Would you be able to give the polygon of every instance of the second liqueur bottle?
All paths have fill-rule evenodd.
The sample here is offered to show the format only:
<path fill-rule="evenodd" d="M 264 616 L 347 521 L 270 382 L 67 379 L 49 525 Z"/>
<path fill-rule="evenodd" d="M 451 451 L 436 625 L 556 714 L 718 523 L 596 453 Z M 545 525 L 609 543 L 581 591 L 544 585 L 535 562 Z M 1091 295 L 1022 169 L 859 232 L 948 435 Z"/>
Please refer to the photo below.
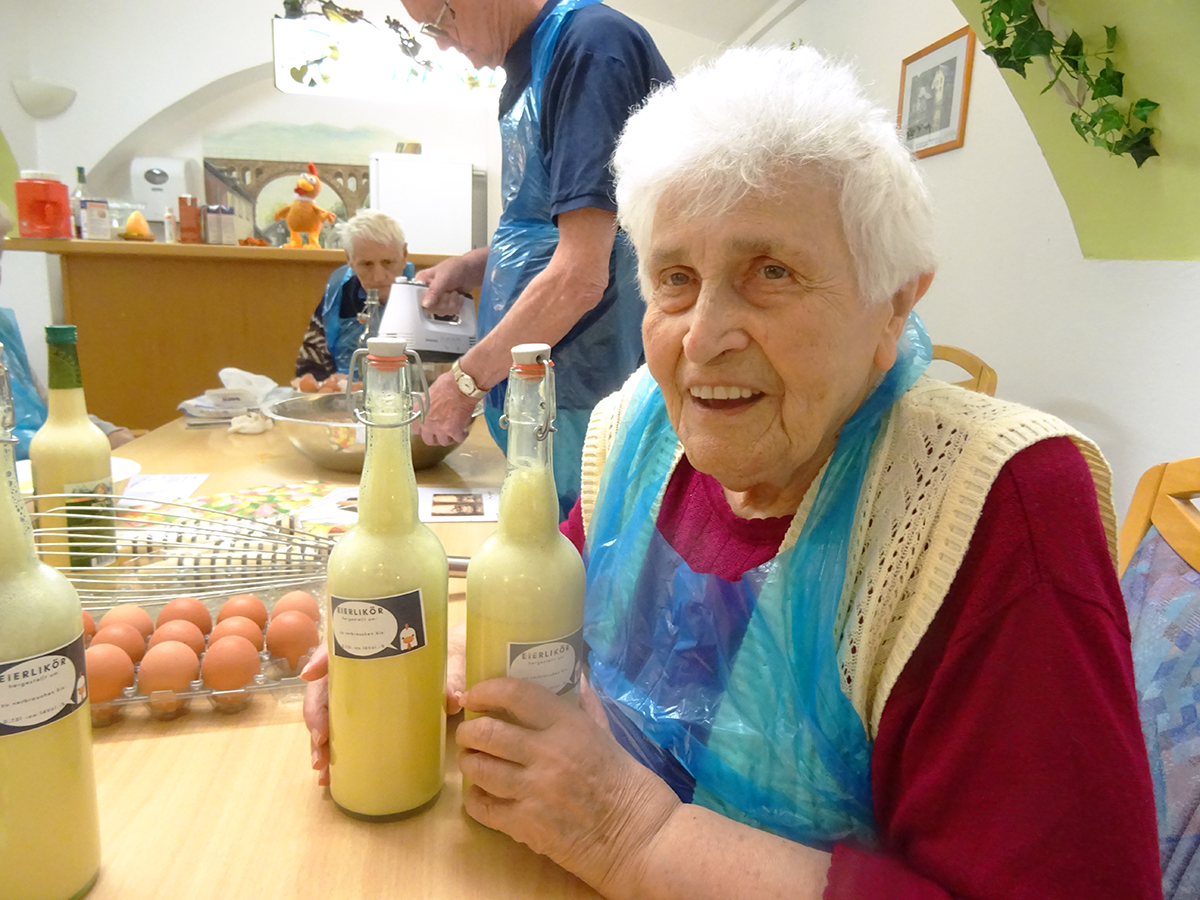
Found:
<path fill-rule="evenodd" d="M 69 495 L 64 497 L 42 496 L 37 500 L 39 548 L 43 561 L 58 568 L 88 568 L 112 563 L 114 556 L 113 482 L 111 472 L 111 450 L 108 438 L 88 417 L 76 342 L 76 328 L 72 325 L 46 327 L 49 391 L 47 420 L 30 441 L 29 458 L 35 495 Z"/>
<path fill-rule="evenodd" d="M 552 427 L 556 407 L 549 345 L 527 344 L 514 346 L 505 402 L 507 437 L 507 468 L 501 491 L 497 530 L 472 557 L 467 572 L 466 686 L 486 679 L 507 676 L 538 683 L 560 696 L 577 697 L 583 657 L 582 638 L 584 567 L 577 549 L 558 529 L 559 507 L 553 470 Z"/>
<path fill-rule="evenodd" d="M 14 410 L 6 371 L 0 363 L 0 899 L 5 900 L 66 900 L 83 896 L 96 880 L 100 859 L 100 839 L 86 680 L 82 611 L 77 592 L 62 574 L 37 559 L 31 530 L 17 486 L 13 438 Z"/>
<path fill-rule="evenodd" d="M 365 379 L 367 447 L 359 494 L 357 524 L 341 538 L 329 557 L 327 584 L 330 601 L 326 613 L 329 668 L 330 787 L 333 800 L 347 813 L 368 818 L 388 817 L 416 809 L 435 797 L 442 786 L 446 726 L 445 699 L 448 563 L 442 544 L 417 516 L 417 491 L 411 456 L 409 423 L 413 419 L 405 341 L 388 337 L 369 338 Z"/>

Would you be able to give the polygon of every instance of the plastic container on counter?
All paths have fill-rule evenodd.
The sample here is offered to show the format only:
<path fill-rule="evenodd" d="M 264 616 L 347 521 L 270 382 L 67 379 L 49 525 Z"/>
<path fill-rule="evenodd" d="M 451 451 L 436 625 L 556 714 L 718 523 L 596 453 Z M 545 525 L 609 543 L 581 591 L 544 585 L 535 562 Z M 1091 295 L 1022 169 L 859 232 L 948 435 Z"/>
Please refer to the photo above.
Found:
<path fill-rule="evenodd" d="M 66 184 L 59 180 L 56 174 L 44 171 L 22 170 L 19 179 L 14 183 L 17 208 L 19 236 L 29 238 L 72 238 L 73 232 L 70 198 Z"/>
<path fill-rule="evenodd" d="M 147 708 L 152 718 L 168 721 L 183 715 L 192 708 L 191 700 L 205 699 L 214 712 L 233 713 L 246 709 L 255 694 L 266 693 L 280 701 L 283 695 L 290 695 L 290 702 L 299 702 L 307 683 L 299 678 L 299 673 L 323 638 L 323 626 L 319 611 L 324 590 L 324 584 L 312 583 L 304 586 L 265 591 L 256 596 L 269 611 L 269 623 L 261 625 L 258 671 L 243 687 L 217 691 L 198 675 L 180 686 L 180 690 L 146 690 L 140 679 L 143 659 L 134 664 L 134 681 L 112 698 L 91 697 L 91 715 L 93 727 L 102 727 L 121 722 L 127 709 L 135 707 Z M 288 648 L 291 659 L 271 645 L 269 632 L 280 597 L 307 592 L 316 601 L 317 617 L 310 646 Z M 202 602 L 209 609 L 214 629 L 222 608 L 232 597 L 209 597 Z M 156 619 L 164 602 L 122 603 L 117 606 L 139 606 Z M 88 611 L 98 626 L 108 609 L 94 608 Z M 204 634 L 206 652 L 213 639 L 211 634 Z M 204 652 L 200 652 L 198 662 L 203 665 Z M 93 675 L 100 674 L 89 671 L 89 689 Z M 87 636 L 88 645 L 93 646 L 92 635 Z"/>

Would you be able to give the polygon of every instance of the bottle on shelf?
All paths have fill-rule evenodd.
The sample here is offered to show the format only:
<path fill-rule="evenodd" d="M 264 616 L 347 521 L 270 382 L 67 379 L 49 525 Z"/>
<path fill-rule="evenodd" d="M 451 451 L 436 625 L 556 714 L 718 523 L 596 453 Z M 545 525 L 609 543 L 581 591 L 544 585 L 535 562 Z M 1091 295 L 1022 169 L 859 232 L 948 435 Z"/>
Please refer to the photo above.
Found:
<path fill-rule="evenodd" d="M 559 508 L 553 469 L 552 433 L 556 409 L 550 348 L 547 344 L 524 344 L 513 347 L 502 425 L 507 428 L 507 466 L 500 497 L 497 530 L 472 557 L 467 570 L 466 686 L 495 677 L 514 677 L 537 683 L 561 696 L 577 698 L 583 657 L 582 630 L 585 573 L 579 552 L 558 529 Z"/>
<path fill-rule="evenodd" d="M 88 418 L 77 348 L 75 325 L 46 326 L 48 357 L 48 418 L 30 441 L 29 454 L 37 517 L 39 549 L 45 562 L 59 568 L 84 569 L 107 565 L 114 560 L 115 536 L 110 444 L 107 436 Z"/>
<path fill-rule="evenodd" d="M 446 724 L 445 699 L 448 562 L 440 540 L 418 519 L 416 483 L 412 464 L 409 423 L 414 419 L 405 341 L 389 336 L 369 338 L 367 350 L 356 351 L 349 370 L 352 381 L 356 364 L 365 357 L 365 416 L 355 411 L 366 426 L 367 446 L 358 499 L 358 520 L 331 551 L 327 571 L 328 603 L 326 614 L 329 667 L 330 794 L 341 809 L 357 817 L 387 818 L 417 809 L 437 796 L 442 786 Z"/>
<path fill-rule="evenodd" d="M 86 196 L 86 179 L 84 166 L 77 166 L 76 171 L 76 185 L 71 197 L 71 206 L 73 237 L 82 239 L 82 221 L 81 216 L 83 200 Z"/>
<path fill-rule="evenodd" d="M 75 589 L 63 575 L 38 560 L 30 524 L 19 492 L 12 432 L 15 420 L 8 374 L 0 363 L 0 711 L 0 846 L 0 897 L 62 899 L 82 897 L 96 880 L 100 859 L 99 825 L 85 671 L 85 652 L 81 604 Z"/>

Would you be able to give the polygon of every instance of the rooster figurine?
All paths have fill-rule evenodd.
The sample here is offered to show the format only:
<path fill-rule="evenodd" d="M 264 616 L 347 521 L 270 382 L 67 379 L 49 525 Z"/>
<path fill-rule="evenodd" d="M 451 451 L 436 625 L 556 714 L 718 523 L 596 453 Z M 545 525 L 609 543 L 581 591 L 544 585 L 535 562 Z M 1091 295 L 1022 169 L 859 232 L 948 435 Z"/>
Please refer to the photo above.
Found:
<path fill-rule="evenodd" d="M 290 204 L 278 210 L 273 217 L 276 222 L 284 218 L 290 233 L 290 240 L 283 246 L 296 248 L 304 246 L 320 249 L 320 232 L 324 222 L 334 223 L 337 219 L 333 213 L 316 206 L 314 199 L 321 189 L 321 184 L 314 163 L 308 163 L 308 174 L 301 174 L 294 189 L 297 199 Z M 303 237 L 307 233 L 308 243 L 304 244 Z"/>

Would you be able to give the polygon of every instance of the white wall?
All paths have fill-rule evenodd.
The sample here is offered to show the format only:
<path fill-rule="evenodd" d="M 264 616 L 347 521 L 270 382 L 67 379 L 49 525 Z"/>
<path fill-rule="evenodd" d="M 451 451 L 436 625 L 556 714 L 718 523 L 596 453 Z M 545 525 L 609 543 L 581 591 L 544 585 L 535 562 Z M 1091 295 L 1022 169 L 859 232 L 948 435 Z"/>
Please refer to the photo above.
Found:
<path fill-rule="evenodd" d="M 937 204 L 941 265 L 932 288 L 918 307 L 935 342 L 964 346 L 987 360 L 999 373 L 998 395 L 1055 413 L 1097 441 L 1114 467 L 1117 514 L 1123 517 L 1138 477 L 1154 463 L 1200 454 L 1200 390 L 1196 390 L 1194 335 L 1200 326 L 1200 262 L 1090 261 L 1082 257 L 1067 209 L 1024 116 L 989 58 L 977 49 L 964 147 L 918 161 Z M 949 0 L 808 0 L 764 37 L 764 42 L 784 44 L 796 39 L 853 62 L 879 102 L 895 110 L 902 59 L 964 25 L 963 17 Z M 1080 143 L 1080 153 L 1099 152 Z"/>

